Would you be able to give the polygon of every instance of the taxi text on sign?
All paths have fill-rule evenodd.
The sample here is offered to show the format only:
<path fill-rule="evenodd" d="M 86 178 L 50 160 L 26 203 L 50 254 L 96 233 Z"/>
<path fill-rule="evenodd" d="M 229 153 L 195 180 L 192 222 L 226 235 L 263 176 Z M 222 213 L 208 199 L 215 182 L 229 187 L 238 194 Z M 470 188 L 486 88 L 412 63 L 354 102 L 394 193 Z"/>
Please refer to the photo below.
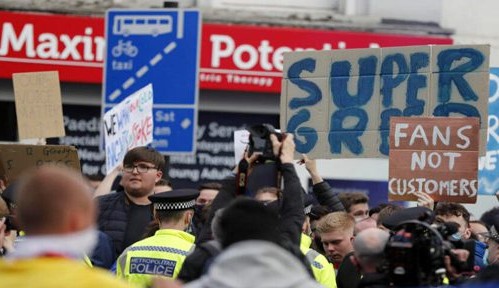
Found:
<path fill-rule="evenodd" d="M 489 84 L 489 57 L 490 47 L 486 45 L 441 45 L 406 47 L 296 52 L 284 54 L 284 65 L 281 98 L 281 127 L 284 131 L 295 134 L 297 153 L 307 153 L 313 158 L 387 157 L 389 153 L 389 121 L 392 116 L 425 116 L 458 117 L 467 116 L 480 118 L 480 154 L 485 153 L 485 141 L 487 125 Z"/>
<path fill-rule="evenodd" d="M 195 149 L 195 137 L 197 122 L 199 61 L 201 16 L 198 10 L 169 9 L 129 10 L 114 9 L 107 11 L 105 28 L 107 45 L 105 58 L 103 110 L 105 111 L 120 102 L 127 96 L 150 83 L 154 86 L 154 97 L 153 116 L 154 126 L 152 146 L 162 153 L 193 153 Z"/>

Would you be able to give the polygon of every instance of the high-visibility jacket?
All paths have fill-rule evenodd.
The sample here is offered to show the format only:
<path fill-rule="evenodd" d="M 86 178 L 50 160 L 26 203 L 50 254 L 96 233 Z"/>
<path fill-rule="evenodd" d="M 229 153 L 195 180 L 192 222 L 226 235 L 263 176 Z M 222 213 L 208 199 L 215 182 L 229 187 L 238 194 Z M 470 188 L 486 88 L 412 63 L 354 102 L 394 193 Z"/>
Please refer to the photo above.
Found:
<path fill-rule="evenodd" d="M 7 260 L 0 260 L 0 287 L 33 287 L 42 288 L 65 287 L 84 288 L 88 287 L 117 288 L 128 288 L 133 287 L 124 281 L 116 278 L 107 271 L 97 268 L 90 268 L 80 261 L 58 257 L 38 257 L 38 258 Z"/>
<path fill-rule="evenodd" d="M 167 229 L 161 229 L 156 232 L 154 236 L 144 239 L 133 244 L 123 251 L 117 261 L 117 268 L 116 273 L 118 277 L 127 279 L 129 283 L 138 284 L 144 286 L 150 286 L 152 278 L 156 276 L 160 276 L 175 279 L 179 273 L 187 255 L 191 253 L 195 247 L 194 243 L 195 237 L 188 233 L 179 230 Z"/>
<path fill-rule="evenodd" d="M 329 263 L 326 257 L 318 252 L 310 248 L 311 242 L 312 244 L 312 239 L 306 235 L 302 233 L 301 237 L 300 248 L 301 252 L 304 254 L 311 265 L 315 280 L 323 286 L 327 288 L 337 288 L 335 272 L 333 265 Z"/>

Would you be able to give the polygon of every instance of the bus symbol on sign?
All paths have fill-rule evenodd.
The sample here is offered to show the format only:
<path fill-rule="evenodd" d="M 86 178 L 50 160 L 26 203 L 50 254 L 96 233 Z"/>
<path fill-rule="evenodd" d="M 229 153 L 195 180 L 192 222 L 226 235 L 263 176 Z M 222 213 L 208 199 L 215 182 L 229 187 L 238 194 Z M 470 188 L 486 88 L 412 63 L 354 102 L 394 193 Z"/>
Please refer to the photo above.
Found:
<path fill-rule="evenodd" d="M 167 34 L 172 32 L 173 20 L 171 16 L 167 15 L 123 15 L 114 17 L 113 30 L 113 35 L 124 35 L 125 37 L 131 35 L 148 35 L 157 36 L 163 34 Z"/>

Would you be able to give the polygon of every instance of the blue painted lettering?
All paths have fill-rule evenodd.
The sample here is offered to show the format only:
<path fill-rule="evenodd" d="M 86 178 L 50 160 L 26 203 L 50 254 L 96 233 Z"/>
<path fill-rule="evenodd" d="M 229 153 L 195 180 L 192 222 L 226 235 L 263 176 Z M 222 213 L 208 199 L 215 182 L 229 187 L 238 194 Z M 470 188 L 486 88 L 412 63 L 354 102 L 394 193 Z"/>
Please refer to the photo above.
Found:
<path fill-rule="evenodd" d="M 288 76 L 290 81 L 308 94 L 308 97 L 304 98 L 293 98 L 289 103 L 289 107 L 292 109 L 296 109 L 305 106 L 310 106 L 314 105 L 319 102 L 322 98 L 322 94 L 320 88 L 313 82 L 301 79 L 299 77 L 302 71 L 314 72 L 316 64 L 316 60 L 311 58 L 306 58 L 302 60 L 295 63 L 289 68 L 288 72 Z"/>
<path fill-rule="evenodd" d="M 350 108 L 338 110 L 333 113 L 330 124 L 331 130 L 328 136 L 328 140 L 330 145 L 330 150 L 332 154 L 340 154 L 342 150 L 342 143 L 344 143 L 351 152 L 358 155 L 363 153 L 364 150 L 361 142 L 358 138 L 363 135 L 367 125 L 368 117 L 367 113 L 364 109 L 353 107 L 355 108 Z M 344 120 L 349 117 L 353 117 L 358 119 L 357 124 L 353 127 L 343 127 Z"/>
<path fill-rule="evenodd" d="M 451 95 L 451 85 L 454 83 L 463 99 L 467 101 L 471 100 L 478 101 L 478 96 L 469 84 L 464 78 L 464 75 L 477 69 L 482 64 L 485 59 L 484 55 L 480 51 L 469 48 L 465 48 L 461 49 L 450 49 L 441 51 L 438 57 L 437 64 L 439 68 L 439 75 L 438 84 L 439 88 L 438 95 L 438 102 L 443 103 L 450 101 Z M 470 60 L 460 65 L 451 70 L 456 61 L 462 61 L 463 58 Z"/>
<path fill-rule="evenodd" d="M 307 109 L 302 109 L 296 114 L 291 117 L 288 123 L 287 127 L 287 131 L 298 135 L 303 137 L 307 141 L 301 141 L 297 136 L 295 139 L 296 151 L 303 153 L 309 153 L 315 146 L 318 140 L 318 136 L 316 130 L 310 127 L 302 127 L 298 128 L 298 126 L 310 120 L 310 113 Z"/>

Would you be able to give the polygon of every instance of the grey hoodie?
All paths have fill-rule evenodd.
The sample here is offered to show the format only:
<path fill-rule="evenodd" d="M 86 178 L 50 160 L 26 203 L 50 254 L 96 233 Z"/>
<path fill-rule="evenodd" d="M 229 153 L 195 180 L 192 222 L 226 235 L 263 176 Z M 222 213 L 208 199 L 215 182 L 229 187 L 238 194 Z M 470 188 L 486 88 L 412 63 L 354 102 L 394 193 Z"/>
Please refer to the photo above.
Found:
<path fill-rule="evenodd" d="M 234 244 L 220 254 L 211 266 L 208 274 L 199 279 L 184 286 L 186 288 L 316 288 L 323 287 L 313 279 L 309 275 L 305 268 L 294 256 L 279 246 L 270 242 L 257 240 L 250 240 Z"/>

